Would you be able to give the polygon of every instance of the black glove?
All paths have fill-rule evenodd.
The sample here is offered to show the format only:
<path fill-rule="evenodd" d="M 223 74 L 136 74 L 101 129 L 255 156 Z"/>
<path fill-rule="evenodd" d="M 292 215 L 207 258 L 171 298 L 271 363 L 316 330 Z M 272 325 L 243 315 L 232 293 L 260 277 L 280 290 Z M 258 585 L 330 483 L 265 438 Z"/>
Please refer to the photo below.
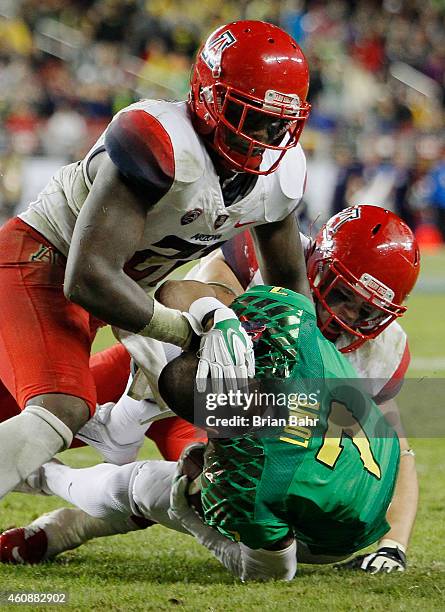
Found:
<path fill-rule="evenodd" d="M 362 570 L 373 574 L 385 572 L 390 573 L 394 571 L 403 572 L 406 568 L 406 555 L 401 549 L 395 546 L 385 546 L 380 548 L 374 553 L 359 555 L 344 563 L 334 565 L 334 569 L 343 570 Z"/>

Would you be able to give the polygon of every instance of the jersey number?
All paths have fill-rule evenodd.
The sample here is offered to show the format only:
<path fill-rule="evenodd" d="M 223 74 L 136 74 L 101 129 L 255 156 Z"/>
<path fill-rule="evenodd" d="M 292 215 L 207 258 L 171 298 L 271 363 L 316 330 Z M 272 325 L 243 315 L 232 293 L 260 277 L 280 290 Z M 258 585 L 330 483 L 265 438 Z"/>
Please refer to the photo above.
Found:
<path fill-rule="evenodd" d="M 360 424 L 357 420 L 344 404 L 336 401 L 332 401 L 328 418 L 328 426 L 324 436 L 323 443 L 316 456 L 316 459 L 327 466 L 333 469 L 344 448 L 342 443 L 344 434 L 350 437 L 353 444 L 357 449 L 364 467 L 368 472 L 378 479 L 381 479 L 381 470 L 372 453 L 369 440 Z"/>
<path fill-rule="evenodd" d="M 168 254 L 163 254 L 149 249 L 136 252 L 132 258 L 126 264 L 124 269 L 134 280 L 138 281 L 153 274 L 167 264 L 169 260 L 175 260 L 171 268 L 164 273 L 161 277 L 155 279 L 156 283 L 176 268 L 190 260 L 191 256 L 202 257 L 219 247 L 222 244 L 218 242 L 208 246 L 189 242 L 173 235 L 169 235 L 152 245 L 162 249 L 168 249 L 175 252 Z M 156 257 L 162 261 L 162 265 L 152 265 L 146 266 L 145 262 L 150 259 L 156 264 Z"/>
<path fill-rule="evenodd" d="M 269 293 L 272 293 L 287 296 L 289 295 L 283 288 L 278 286 L 273 286 L 269 291 Z"/>

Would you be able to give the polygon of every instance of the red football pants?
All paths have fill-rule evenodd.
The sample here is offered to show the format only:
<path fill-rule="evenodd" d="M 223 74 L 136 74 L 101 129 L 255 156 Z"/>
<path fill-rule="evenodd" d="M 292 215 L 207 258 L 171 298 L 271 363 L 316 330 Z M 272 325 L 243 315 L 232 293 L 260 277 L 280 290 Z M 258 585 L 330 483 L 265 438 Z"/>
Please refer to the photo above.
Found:
<path fill-rule="evenodd" d="M 125 390 L 128 380 L 130 369 L 130 356 L 123 345 L 117 344 L 90 357 L 90 369 L 95 383 L 98 403 L 117 402 Z M 0 422 L 19 414 L 20 409 L 14 398 L 0 380 Z"/>
<path fill-rule="evenodd" d="M 117 402 L 125 390 L 128 379 L 130 358 L 125 348 L 118 344 L 90 357 L 90 368 L 96 385 L 97 399 L 99 404 L 110 402 Z M 206 441 L 205 434 L 197 430 L 188 422 L 178 417 L 170 417 L 154 422 L 147 432 L 146 436 L 155 442 L 160 452 L 165 459 L 171 461 L 177 461 L 184 447 L 196 441 Z M 0 422 L 8 419 L 19 414 L 20 410 L 15 400 L 0 381 Z M 74 439 L 71 449 L 86 445 L 79 440 Z"/>
<path fill-rule="evenodd" d="M 78 397 L 86 401 L 93 415 L 97 403 L 116 402 L 125 390 L 129 372 L 129 356 L 123 346 L 116 345 L 90 358 L 91 345 L 100 322 L 79 306 L 67 300 L 62 292 L 66 259 L 41 235 L 19 219 L 13 219 L 0 229 L 0 422 L 16 415 L 32 397 L 46 393 L 61 393 Z M 163 456 L 169 460 L 176 460 L 186 445 L 206 438 L 190 424 L 177 416 L 155 422 L 146 434 L 155 442 Z"/>
<path fill-rule="evenodd" d="M 31 398 L 42 394 L 57 393 L 75 396 L 85 400 L 93 415 L 96 405 L 96 388 L 89 364 L 91 345 L 100 323 L 81 307 L 67 300 L 63 292 L 63 286 L 66 260 L 48 241 L 18 218 L 10 221 L 0 229 L 0 379 L 22 409 Z"/>

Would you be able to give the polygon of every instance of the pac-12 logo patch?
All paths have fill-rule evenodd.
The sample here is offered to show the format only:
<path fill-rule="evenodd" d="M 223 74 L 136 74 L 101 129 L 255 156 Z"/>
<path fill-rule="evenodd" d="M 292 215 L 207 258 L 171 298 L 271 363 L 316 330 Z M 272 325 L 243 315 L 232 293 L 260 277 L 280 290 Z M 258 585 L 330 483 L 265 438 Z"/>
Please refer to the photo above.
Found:
<path fill-rule="evenodd" d="M 219 215 L 218 215 L 214 223 L 214 229 L 217 229 L 223 225 L 229 217 L 229 215 L 227 214 L 221 214 Z"/>
<path fill-rule="evenodd" d="M 189 224 L 193 222 L 202 214 L 203 210 L 199 208 L 197 208 L 186 212 L 183 216 L 182 216 L 180 221 L 181 225 L 185 225 Z"/>
<path fill-rule="evenodd" d="M 211 70 L 219 67 L 221 62 L 221 56 L 224 50 L 232 45 L 236 42 L 236 39 L 229 29 L 207 43 L 201 53 L 201 56 L 203 60 Z"/>

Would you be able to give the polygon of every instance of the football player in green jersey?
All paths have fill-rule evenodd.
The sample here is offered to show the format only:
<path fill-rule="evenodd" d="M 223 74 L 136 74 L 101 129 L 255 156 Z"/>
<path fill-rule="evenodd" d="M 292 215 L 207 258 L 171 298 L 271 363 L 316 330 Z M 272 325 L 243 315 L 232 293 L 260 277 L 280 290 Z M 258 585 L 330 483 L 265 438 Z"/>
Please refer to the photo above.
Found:
<path fill-rule="evenodd" d="M 332 557 L 350 554 L 377 540 L 389 529 L 384 516 L 391 500 L 397 474 L 400 452 L 397 436 L 384 419 L 377 406 L 361 391 L 354 369 L 317 328 L 315 307 L 307 297 L 279 287 L 256 286 L 234 300 L 232 307 L 241 320 L 262 325 L 255 347 L 256 377 L 263 382 L 262 390 L 268 390 L 267 380 L 272 380 L 277 393 L 277 379 L 286 384 L 287 392 L 304 399 L 291 405 L 288 413 L 295 418 L 282 427 L 231 437 L 212 437 L 207 447 L 202 478 L 202 504 L 206 522 L 228 537 L 253 548 L 271 549 L 290 544 L 295 537 L 306 545 L 312 554 Z M 172 360 L 161 375 L 160 388 L 169 403 L 182 416 L 191 418 L 177 407 L 189 407 L 191 398 L 184 394 L 185 367 Z M 299 423 L 305 418 L 316 425 L 311 427 Z"/>
<path fill-rule="evenodd" d="M 260 435 L 255 432 L 224 438 L 213 438 L 205 450 L 204 475 L 200 478 L 204 523 L 190 504 L 189 477 L 182 474 L 183 465 L 153 461 L 132 463 L 125 466 L 100 465 L 78 471 L 56 463 L 46 464 L 35 476 L 35 486 L 61 496 L 102 521 L 68 543 L 65 532 L 63 543 L 46 529 L 40 519 L 17 535 L 15 544 L 1 535 L 0 548 L 4 560 L 12 560 L 10 551 L 15 550 L 15 560 L 26 557 L 38 533 L 41 544 L 46 536 L 45 559 L 88 538 L 88 534 L 107 535 L 137 528 L 144 518 L 193 535 L 229 569 L 244 580 L 273 578 L 290 579 L 296 574 L 297 559 L 308 562 L 330 562 L 343 558 L 375 541 L 389 529 L 384 517 L 392 496 L 400 454 L 398 439 L 374 404 L 369 402 L 364 421 L 362 406 L 350 405 L 351 385 L 324 384 L 317 401 L 310 405 L 297 403 L 294 412 L 313 416 L 318 425 L 313 428 L 290 424 Z M 236 299 L 232 306 L 240 318 L 260 325 L 255 354 L 258 380 L 281 380 L 309 391 L 314 381 L 341 382 L 355 380 L 355 371 L 317 329 L 314 306 L 308 297 L 280 287 L 255 287 Z M 171 407 L 184 416 L 180 408 L 192 387 L 198 358 L 192 354 L 184 354 L 168 364 L 161 375 L 160 388 Z M 213 299 L 211 287 L 190 281 L 183 283 L 182 300 L 194 301 L 198 298 Z"/>

